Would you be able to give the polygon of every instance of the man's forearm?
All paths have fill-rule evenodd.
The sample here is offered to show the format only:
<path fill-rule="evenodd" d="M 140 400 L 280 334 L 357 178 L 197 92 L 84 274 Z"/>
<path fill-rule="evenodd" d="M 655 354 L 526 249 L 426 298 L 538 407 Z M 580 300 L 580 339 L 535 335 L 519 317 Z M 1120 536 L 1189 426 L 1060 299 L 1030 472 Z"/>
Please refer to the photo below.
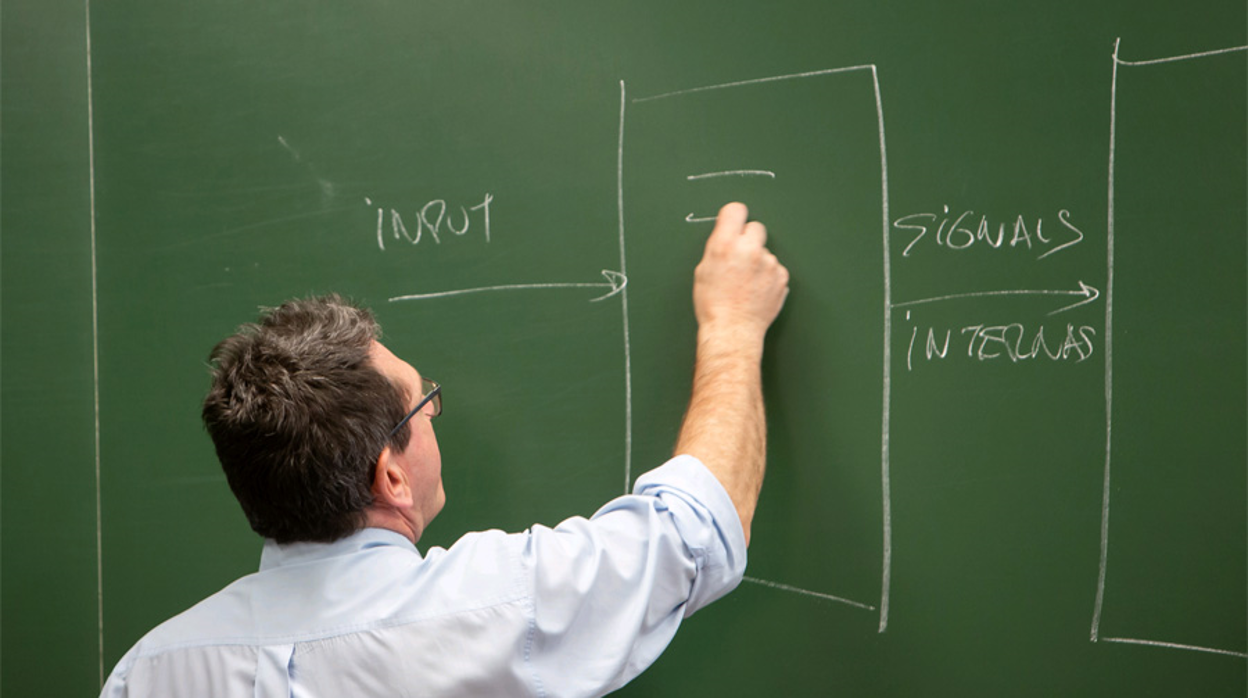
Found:
<path fill-rule="evenodd" d="M 782 307 L 788 292 L 789 273 L 766 248 L 767 231 L 761 223 L 748 221 L 748 211 L 743 204 L 731 203 L 721 209 L 694 275 L 693 302 L 699 328 L 692 394 L 676 447 L 677 452 L 698 457 L 721 482 L 736 507 L 748 544 L 752 520 L 765 471 L 766 427 L 761 386 L 761 361 L 765 334 Z"/>
<path fill-rule="evenodd" d="M 762 351 L 761 336 L 756 343 L 703 327 L 699 333 L 691 399 L 677 442 L 676 453 L 694 455 L 708 467 L 726 489 L 738 512 L 748 544 L 752 519 L 761 487 L 765 468 L 766 426 L 762 397 L 760 364 Z"/>

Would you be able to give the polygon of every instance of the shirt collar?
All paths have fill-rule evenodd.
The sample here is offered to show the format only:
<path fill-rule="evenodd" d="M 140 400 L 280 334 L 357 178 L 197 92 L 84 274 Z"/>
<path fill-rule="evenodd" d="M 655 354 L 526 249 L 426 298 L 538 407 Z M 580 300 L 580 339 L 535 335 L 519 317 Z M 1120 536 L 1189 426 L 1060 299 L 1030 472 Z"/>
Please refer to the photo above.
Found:
<path fill-rule="evenodd" d="M 419 552 L 409 538 L 388 529 L 366 528 L 339 540 L 329 543 L 303 542 L 280 544 L 271 539 L 265 539 L 259 569 L 263 571 L 269 569 L 313 562 L 348 555 L 375 547 L 393 546 L 407 549 L 419 556 Z"/>

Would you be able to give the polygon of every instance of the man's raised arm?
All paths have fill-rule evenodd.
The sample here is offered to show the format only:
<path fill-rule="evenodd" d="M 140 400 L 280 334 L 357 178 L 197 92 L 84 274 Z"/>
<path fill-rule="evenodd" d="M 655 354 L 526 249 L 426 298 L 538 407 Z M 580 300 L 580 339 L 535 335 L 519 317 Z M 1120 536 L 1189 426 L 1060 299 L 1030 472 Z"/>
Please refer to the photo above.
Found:
<path fill-rule="evenodd" d="M 789 272 L 766 247 L 766 230 L 760 222 L 748 222 L 748 210 L 744 204 L 730 203 L 721 209 L 695 273 L 693 297 L 698 325 L 698 333 L 692 395 L 674 451 L 695 456 L 710 469 L 727 491 L 737 509 L 748 544 L 752 520 L 765 470 L 766 426 L 761 384 L 761 364 L 764 336 L 781 309 L 788 293 Z"/>

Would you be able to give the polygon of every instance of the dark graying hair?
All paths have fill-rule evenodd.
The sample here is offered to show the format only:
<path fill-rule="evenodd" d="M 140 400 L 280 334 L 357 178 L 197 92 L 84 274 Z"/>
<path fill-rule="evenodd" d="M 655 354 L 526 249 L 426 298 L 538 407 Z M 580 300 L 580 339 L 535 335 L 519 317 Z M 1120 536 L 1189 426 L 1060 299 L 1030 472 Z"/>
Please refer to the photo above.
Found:
<path fill-rule="evenodd" d="M 366 508 L 372 504 L 371 487 L 377 459 L 387 443 L 402 451 L 410 433 L 406 426 L 390 437 L 390 429 L 404 417 L 408 395 L 372 366 L 368 349 L 381 330 L 371 312 L 334 295 L 285 302 L 278 308 L 266 310 L 257 323 L 246 324 L 214 348 L 210 356 L 212 383 L 203 405 L 202 417 L 230 486 L 254 531 L 279 542 L 334 541 L 363 527 Z"/>

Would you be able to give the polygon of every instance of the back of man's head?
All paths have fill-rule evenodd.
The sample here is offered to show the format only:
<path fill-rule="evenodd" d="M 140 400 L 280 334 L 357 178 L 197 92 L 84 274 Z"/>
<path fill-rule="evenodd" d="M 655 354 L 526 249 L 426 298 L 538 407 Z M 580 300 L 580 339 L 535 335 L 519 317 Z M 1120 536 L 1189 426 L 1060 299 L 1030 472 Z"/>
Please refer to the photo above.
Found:
<path fill-rule="evenodd" d="M 369 364 L 369 350 L 380 329 L 371 313 L 334 295 L 288 302 L 263 314 L 258 323 L 242 325 L 236 334 L 219 343 L 211 353 L 212 384 L 203 406 L 203 419 L 229 483 L 252 528 L 261 535 L 282 542 L 336 540 L 363 527 L 366 508 L 372 503 L 371 486 L 376 462 L 387 443 L 402 450 L 410 432 L 406 426 L 390 437 L 390 428 L 405 416 L 407 396 Z"/>

